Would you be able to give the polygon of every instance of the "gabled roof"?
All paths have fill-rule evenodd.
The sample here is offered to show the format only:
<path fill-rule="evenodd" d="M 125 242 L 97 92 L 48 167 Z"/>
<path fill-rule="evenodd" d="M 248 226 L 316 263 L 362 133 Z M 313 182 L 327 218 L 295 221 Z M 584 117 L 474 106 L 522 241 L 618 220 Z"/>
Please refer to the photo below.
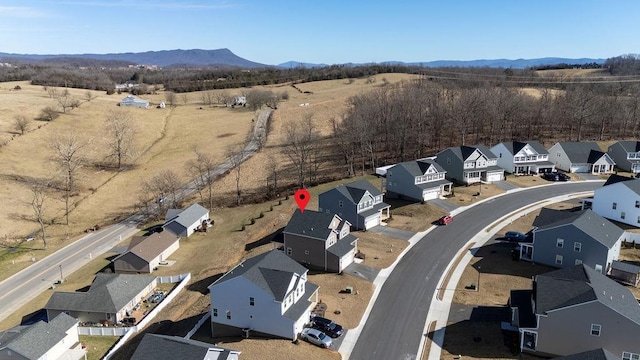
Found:
<path fill-rule="evenodd" d="M 374 197 L 381 195 L 383 195 L 383 193 L 368 181 L 364 180 L 359 180 L 346 184 L 341 184 L 332 189 L 326 191 L 320 194 L 320 196 L 326 193 L 334 191 L 338 191 L 347 199 L 353 204 L 358 204 L 367 191 Z"/>
<path fill-rule="evenodd" d="M 358 240 L 357 236 L 349 234 L 341 239 L 337 240 L 337 242 L 333 245 L 327 249 L 328 252 L 340 258 L 341 258 L 348 253 L 354 249 L 353 242 Z"/>
<path fill-rule="evenodd" d="M 507 142 L 501 142 L 510 152 L 513 155 L 517 154 L 520 151 L 528 144 L 539 154 L 548 154 L 548 151 L 542 145 L 539 141 L 527 141 L 523 142 L 517 141 L 511 141 Z"/>
<path fill-rule="evenodd" d="M 638 180 L 633 177 L 631 177 L 623 176 L 615 174 L 611 174 L 607 180 L 603 185 L 603 187 L 609 185 L 611 185 L 617 183 L 627 181 L 636 180 Z"/>
<path fill-rule="evenodd" d="M 632 177 L 626 177 L 613 174 L 607 180 L 603 186 L 607 186 L 612 185 L 617 183 L 621 183 L 628 188 L 633 192 L 640 195 L 640 180 Z"/>
<path fill-rule="evenodd" d="M 307 269 L 289 257 L 279 250 L 273 250 L 248 259 L 235 267 L 209 286 L 209 289 L 217 284 L 225 282 L 238 277 L 243 277 L 245 278 L 272 296 L 277 301 L 282 301 L 286 295 L 286 291 L 293 278 L 296 282 L 300 281 L 300 277 L 307 273 Z"/>
<path fill-rule="evenodd" d="M 87 292 L 54 292 L 45 306 L 45 309 L 68 311 L 77 311 L 111 313 L 115 313 L 123 308 L 136 296 L 152 283 L 156 278 L 155 276 L 120 274 L 116 274 L 98 273 L 95 278 L 92 284 Z"/>
<path fill-rule="evenodd" d="M 61 313 L 49 322 L 40 321 L 30 326 L 21 328 L 20 334 L 9 342 L 4 344 L 0 344 L 0 349 L 6 346 L 10 350 L 30 360 L 37 360 L 47 353 L 51 348 L 67 336 L 67 332 L 79 322 L 72 317 L 64 313 Z M 73 345 L 69 343 L 69 347 Z"/>
<path fill-rule="evenodd" d="M 483 155 L 489 159 L 494 159 L 498 157 L 487 147 L 483 145 L 463 146 L 451 147 L 442 151 L 451 150 L 453 154 L 463 161 L 467 160 L 476 150 L 479 150 Z"/>
<path fill-rule="evenodd" d="M 538 216 L 533 222 L 533 226 L 537 227 L 536 231 L 541 231 L 562 226 L 572 225 L 583 232 L 587 235 L 611 249 L 625 232 L 615 224 L 592 211 L 588 209 L 573 212 L 543 208 Z"/>
<path fill-rule="evenodd" d="M 420 160 L 414 160 L 400 163 L 396 165 L 405 169 L 410 175 L 415 176 L 420 176 L 425 175 L 428 170 L 433 167 L 437 173 L 444 173 L 447 171 L 435 161 L 431 159 L 424 159 Z"/>
<path fill-rule="evenodd" d="M 236 360 L 241 352 L 239 351 L 221 348 L 211 344 L 175 336 L 171 336 L 147 333 L 143 337 L 130 360 L 172 360 L 178 357 L 182 360 L 201 360 L 205 359 L 216 360 Z"/>
<path fill-rule="evenodd" d="M 600 150 L 591 150 L 589 153 L 588 160 L 587 158 L 587 163 L 591 164 L 595 163 L 601 158 L 608 155 L 607 153 Z"/>
<path fill-rule="evenodd" d="M 640 152 L 640 141 L 618 141 L 617 143 L 627 152 Z"/>
<path fill-rule="evenodd" d="M 176 235 L 169 231 L 163 231 L 161 232 L 156 232 L 148 236 L 136 236 L 131 239 L 128 250 L 122 254 L 116 257 L 113 261 L 117 260 L 126 254 L 131 253 L 144 260 L 150 262 L 161 254 L 165 250 L 180 239 Z"/>
<path fill-rule="evenodd" d="M 192 225 L 198 221 L 204 216 L 210 212 L 208 210 L 197 203 L 194 203 L 185 209 L 180 211 L 179 209 L 169 209 L 167 213 L 165 224 L 174 221 L 186 228 Z"/>
<path fill-rule="evenodd" d="M 340 221 L 339 230 L 343 224 L 343 220 L 339 216 L 311 210 L 305 210 L 302 214 L 299 210 L 295 210 L 283 232 L 285 233 L 300 235 L 323 240 L 327 240 L 333 230 L 330 227 L 332 221 L 336 216 Z"/>
<path fill-rule="evenodd" d="M 601 153 L 596 160 L 600 158 L 603 154 L 601 150 L 595 142 L 559 142 L 558 144 L 560 145 L 566 154 L 571 163 L 593 163 L 588 161 L 597 155 L 597 153 L 592 154 L 592 150 Z"/>
<path fill-rule="evenodd" d="M 557 357 L 550 360 L 620 360 L 620 357 L 613 354 L 605 349 L 597 349 L 593 350 L 570 355 Z"/>
<path fill-rule="evenodd" d="M 534 280 L 535 284 L 534 288 L 535 294 L 536 314 L 543 314 L 569 306 L 576 305 L 597 301 L 632 321 L 640 325 L 640 306 L 634 296 L 628 289 L 605 276 L 586 265 L 581 265 L 557 270 L 536 276 Z"/>
<path fill-rule="evenodd" d="M 616 260 L 613 260 L 611 264 L 611 268 L 614 269 L 624 272 L 630 273 L 633 274 L 640 274 L 640 266 L 629 263 Z"/>

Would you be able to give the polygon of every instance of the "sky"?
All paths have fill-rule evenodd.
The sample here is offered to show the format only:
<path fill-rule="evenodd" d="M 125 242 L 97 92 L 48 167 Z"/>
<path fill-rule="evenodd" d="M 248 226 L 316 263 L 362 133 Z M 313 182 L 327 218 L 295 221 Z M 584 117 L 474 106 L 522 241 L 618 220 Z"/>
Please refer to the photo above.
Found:
<path fill-rule="evenodd" d="M 0 0 L 0 52 L 27 54 L 64 54 L 137 52 L 179 49 L 228 49 L 237 55 L 251 61 L 271 65 L 292 61 L 331 64 L 395 61 L 416 62 L 443 60 L 507 59 L 551 57 L 580 58 L 604 58 L 640 52 L 640 1 L 632 0 L 320 0 L 85 0 Z"/>

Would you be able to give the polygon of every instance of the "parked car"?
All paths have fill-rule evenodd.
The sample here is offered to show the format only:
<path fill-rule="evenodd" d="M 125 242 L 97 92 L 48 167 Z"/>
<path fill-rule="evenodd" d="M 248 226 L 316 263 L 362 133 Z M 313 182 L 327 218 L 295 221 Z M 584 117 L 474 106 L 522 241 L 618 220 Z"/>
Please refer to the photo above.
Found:
<path fill-rule="evenodd" d="M 446 225 L 452 221 L 452 216 L 448 215 L 444 215 L 437 221 L 438 225 Z"/>
<path fill-rule="evenodd" d="M 332 339 L 321 331 L 313 328 L 304 328 L 301 334 L 301 338 L 306 341 L 316 345 L 324 348 L 328 348 L 332 346 Z"/>
<path fill-rule="evenodd" d="M 542 178 L 543 178 L 550 181 L 569 181 L 570 177 L 566 174 L 561 172 L 550 172 L 542 174 Z"/>
<path fill-rule="evenodd" d="M 311 320 L 312 327 L 321 331 L 333 338 L 340 337 L 343 333 L 343 327 L 329 319 L 321 317 L 315 316 Z"/>
<path fill-rule="evenodd" d="M 506 241 L 513 242 L 522 242 L 526 240 L 528 236 L 520 232 L 514 231 L 507 231 L 505 234 L 504 238 Z"/>
<path fill-rule="evenodd" d="M 569 181 L 571 179 L 570 176 L 565 173 L 559 172 L 558 171 L 557 175 L 559 179 L 559 181 Z"/>

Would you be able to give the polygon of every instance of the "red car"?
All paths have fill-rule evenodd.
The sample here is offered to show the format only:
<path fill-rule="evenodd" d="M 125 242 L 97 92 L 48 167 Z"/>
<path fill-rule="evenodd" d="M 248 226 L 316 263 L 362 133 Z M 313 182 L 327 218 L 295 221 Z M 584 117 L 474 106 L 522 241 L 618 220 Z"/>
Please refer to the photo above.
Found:
<path fill-rule="evenodd" d="M 453 217 L 449 215 L 445 215 L 436 222 L 440 225 L 446 225 L 452 221 Z"/>

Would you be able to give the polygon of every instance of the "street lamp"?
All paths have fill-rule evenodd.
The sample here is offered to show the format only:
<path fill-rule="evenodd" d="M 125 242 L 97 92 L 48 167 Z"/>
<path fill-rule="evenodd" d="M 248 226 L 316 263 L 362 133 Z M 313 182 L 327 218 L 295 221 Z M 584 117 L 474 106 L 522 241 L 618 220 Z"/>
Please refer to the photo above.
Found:
<path fill-rule="evenodd" d="M 477 287 L 477 291 L 479 291 L 480 284 L 480 280 L 481 266 L 478 266 L 478 272 Z"/>
<path fill-rule="evenodd" d="M 60 284 L 64 283 L 63 282 L 63 279 L 62 264 L 59 265 L 60 275 Z"/>

